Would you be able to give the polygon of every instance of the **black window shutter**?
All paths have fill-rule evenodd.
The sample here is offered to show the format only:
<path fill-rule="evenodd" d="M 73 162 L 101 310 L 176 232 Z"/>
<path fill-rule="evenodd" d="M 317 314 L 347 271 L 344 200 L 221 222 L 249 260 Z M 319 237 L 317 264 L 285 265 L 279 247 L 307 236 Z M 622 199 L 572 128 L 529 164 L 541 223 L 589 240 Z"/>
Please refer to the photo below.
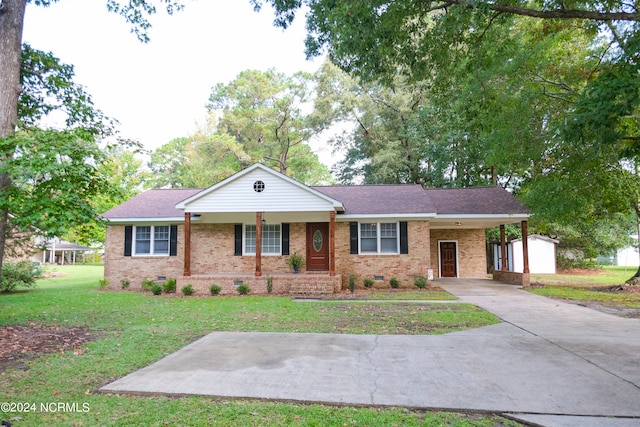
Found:
<path fill-rule="evenodd" d="M 241 256 L 242 254 L 242 236 L 243 232 L 242 228 L 242 224 L 236 224 L 234 228 L 235 237 L 234 240 L 234 255 L 237 256 Z"/>
<path fill-rule="evenodd" d="M 281 224 L 281 229 L 282 235 L 281 233 L 282 245 L 282 255 L 289 255 L 290 253 L 290 224 L 286 223 Z"/>
<path fill-rule="evenodd" d="M 356 222 L 350 222 L 350 254 L 358 254 L 358 223 Z"/>
<path fill-rule="evenodd" d="M 407 222 L 400 222 L 400 253 L 403 254 L 408 254 L 409 252 L 408 241 L 408 229 Z"/>
<path fill-rule="evenodd" d="M 125 226 L 124 233 L 125 231 L 124 240 L 124 256 L 131 256 L 132 254 L 132 235 L 133 227 L 131 226 Z"/>
<path fill-rule="evenodd" d="M 177 256 L 177 225 L 171 225 L 170 228 L 170 251 L 169 255 L 172 256 Z"/>

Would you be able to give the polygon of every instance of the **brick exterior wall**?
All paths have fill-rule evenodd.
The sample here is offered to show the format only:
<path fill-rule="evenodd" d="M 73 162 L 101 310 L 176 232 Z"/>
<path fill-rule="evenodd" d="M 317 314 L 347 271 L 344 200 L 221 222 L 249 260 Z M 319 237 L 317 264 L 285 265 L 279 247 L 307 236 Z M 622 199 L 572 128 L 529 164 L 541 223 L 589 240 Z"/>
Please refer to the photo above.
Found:
<path fill-rule="evenodd" d="M 105 251 L 104 263 L 105 267 L 104 272 L 105 278 L 109 281 L 111 289 L 120 289 L 120 280 L 129 280 L 131 289 L 141 289 L 142 281 L 146 279 L 155 280 L 159 277 L 174 278 L 183 275 L 184 261 L 184 225 L 178 225 L 178 237 L 177 256 L 124 256 L 124 225 L 109 225 L 106 230 Z"/>
<path fill-rule="evenodd" d="M 430 229 L 428 221 L 409 221 L 408 225 L 409 254 L 387 255 L 364 255 L 350 254 L 350 236 L 349 223 L 336 223 L 336 271 L 342 274 L 342 286 L 345 290 L 349 285 L 349 277 L 352 273 L 356 279 L 356 288 L 364 288 L 363 281 L 365 277 L 383 276 L 384 280 L 375 282 L 374 287 L 390 288 L 389 280 L 394 277 L 400 281 L 402 287 L 413 287 L 414 278 L 427 275 L 427 269 L 431 262 L 429 246 L 430 238 Z"/>
<path fill-rule="evenodd" d="M 458 277 L 464 278 L 481 277 L 486 277 L 486 267 L 487 263 L 486 256 L 486 244 L 485 231 L 482 229 L 437 229 L 431 230 L 431 242 L 430 246 L 431 250 L 432 258 L 431 268 L 433 268 L 435 278 L 439 278 L 439 256 L 438 241 L 457 241 L 458 261 Z"/>
<path fill-rule="evenodd" d="M 146 279 L 156 280 L 161 277 L 178 279 L 178 286 L 191 283 L 198 292 L 207 293 L 210 285 L 215 283 L 223 287 L 223 293 L 235 293 L 234 280 L 242 280 L 259 293 L 266 292 L 266 280 L 268 276 L 274 276 L 274 293 L 290 292 L 295 283 L 306 282 L 312 287 L 326 287 L 336 290 L 348 288 L 349 276 L 354 274 L 357 288 L 362 288 L 364 277 L 384 276 L 384 280 L 375 282 L 374 287 L 389 287 L 389 281 L 393 276 L 400 281 L 402 287 L 412 287 L 416 277 L 426 276 L 428 268 L 434 268 L 434 277 L 438 278 L 438 240 L 458 240 L 459 277 L 478 277 L 486 275 L 486 263 L 484 230 L 430 230 L 429 221 L 408 221 L 409 253 L 396 255 L 366 255 L 350 254 L 349 222 L 337 222 L 335 228 L 336 256 L 335 260 L 336 276 L 305 274 L 304 268 L 299 276 L 292 275 L 286 262 L 287 256 L 272 256 L 266 255 L 262 257 L 262 277 L 255 278 L 255 256 L 234 256 L 234 224 L 192 224 L 191 247 L 191 276 L 183 278 L 184 256 L 184 225 L 178 225 L 177 256 L 124 256 L 124 225 L 108 225 L 106 236 L 105 275 L 112 289 L 119 289 L 121 279 L 129 280 L 131 289 L 140 289 L 142 281 Z M 290 253 L 306 254 L 306 223 L 290 223 Z"/>

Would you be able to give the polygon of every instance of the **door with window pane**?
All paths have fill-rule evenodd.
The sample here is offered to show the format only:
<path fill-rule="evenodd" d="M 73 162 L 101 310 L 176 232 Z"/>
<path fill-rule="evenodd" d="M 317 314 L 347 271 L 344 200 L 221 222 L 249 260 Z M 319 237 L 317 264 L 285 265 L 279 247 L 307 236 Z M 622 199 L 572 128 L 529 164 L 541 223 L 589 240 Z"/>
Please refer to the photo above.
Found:
<path fill-rule="evenodd" d="M 329 244 L 328 235 L 329 223 L 307 223 L 307 244 L 306 267 L 306 271 L 329 271 Z"/>

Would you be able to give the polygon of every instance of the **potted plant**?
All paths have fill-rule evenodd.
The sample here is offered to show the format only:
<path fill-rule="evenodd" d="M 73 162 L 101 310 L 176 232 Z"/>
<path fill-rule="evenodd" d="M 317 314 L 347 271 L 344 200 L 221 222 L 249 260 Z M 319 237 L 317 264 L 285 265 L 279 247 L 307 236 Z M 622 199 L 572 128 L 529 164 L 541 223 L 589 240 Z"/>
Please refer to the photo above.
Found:
<path fill-rule="evenodd" d="M 298 270 L 305 265 L 305 261 L 304 257 L 294 252 L 287 260 L 287 264 L 294 269 L 294 274 L 296 274 L 300 271 Z"/>

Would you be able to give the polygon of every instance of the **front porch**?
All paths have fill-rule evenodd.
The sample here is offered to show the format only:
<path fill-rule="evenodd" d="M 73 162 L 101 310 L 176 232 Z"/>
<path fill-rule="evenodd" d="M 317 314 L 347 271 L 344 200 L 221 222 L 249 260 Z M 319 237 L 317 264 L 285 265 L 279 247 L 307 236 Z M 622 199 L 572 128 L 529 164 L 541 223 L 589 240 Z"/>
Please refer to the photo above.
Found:
<path fill-rule="evenodd" d="M 262 276 L 257 276 L 253 273 L 222 273 L 184 276 L 177 278 L 177 285 L 178 291 L 187 284 L 191 284 L 196 292 L 202 294 L 210 294 L 210 286 L 215 284 L 223 288 L 219 295 L 238 295 L 237 287 L 242 284 L 248 285 L 251 289 L 251 294 L 268 294 L 268 281 L 271 280 L 272 286 L 272 293 L 278 295 L 288 295 L 300 297 L 315 297 L 329 295 L 340 291 L 342 279 L 340 274 L 331 275 L 329 272 L 315 273 L 308 272 L 299 274 L 287 273 L 279 273 Z"/>

